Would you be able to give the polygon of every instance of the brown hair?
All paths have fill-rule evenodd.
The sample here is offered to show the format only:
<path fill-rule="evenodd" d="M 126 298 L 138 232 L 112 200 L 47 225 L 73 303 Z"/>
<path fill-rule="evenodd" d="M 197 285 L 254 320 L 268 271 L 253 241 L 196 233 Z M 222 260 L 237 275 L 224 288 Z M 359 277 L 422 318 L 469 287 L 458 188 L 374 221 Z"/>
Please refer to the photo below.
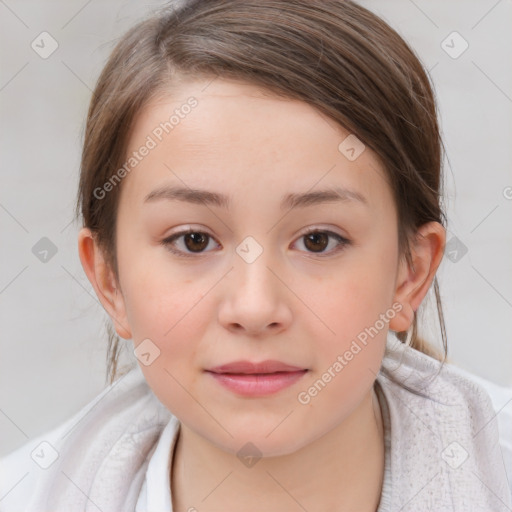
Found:
<path fill-rule="evenodd" d="M 447 226 L 441 205 L 443 144 L 440 136 L 434 95 L 429 79 L 418 58 L 401 37 L 384 21 L 366 9 L 349 0 L 191 0 L 168 6 L 131 28 L 115 46 L 97 82 L 88 112 L 75 216 L 83 215 L 83 226 L 91 229 L 118 281 L 115 231 L 120 184 L 99 200 L 93 191 L 105 184 L 124 163 L 130 133 L 138 114 L 149 99 L 170 89 L 181 77 L 206 78 L 220 76 L 252 83 L 285 98 L 297 99 L 308 103 L 354 134 L 377 154 L 385 170 L 398 210 L 398 239 L 400 256 L 411 262 L 409 242 L 420 226 L 432 220 Z M 109 324 L 108 371 L 111 383 L 116 379 L 120 340 Z M 443 355 L 418 335 L 418 309 L 413 320 L 411 346 L 441 361 Z M 438 284 L 436 276 L 433 282 L 444 350 L 444 360 L 447 354 L 446 334 Z M 397 336 L 403 342 L 407 334 L 401 331 Z"/>

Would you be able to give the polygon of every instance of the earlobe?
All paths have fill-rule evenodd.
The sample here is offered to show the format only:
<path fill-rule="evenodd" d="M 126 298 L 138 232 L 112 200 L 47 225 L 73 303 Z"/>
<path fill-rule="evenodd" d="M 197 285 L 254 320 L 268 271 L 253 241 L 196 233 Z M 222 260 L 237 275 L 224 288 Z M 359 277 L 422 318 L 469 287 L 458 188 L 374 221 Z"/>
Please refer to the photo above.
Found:
<path fill-rule="evenodd" d="M 116 331 L 121 338 L 130 339 L 132 336 L 126 316 L 126 310 L 123 296 L 118 287 L 113 272 L 106 263 L 102 252 L 95 240 L 94 235 L 89 228 L 82 228 L 79 233 L 78 238 L 78 250 L 80 259 L 82 266 L 102 305 L 114 323 Z"/>
<path fill-rule="evenodd" d="M 402 309 L 389 323 L 390 329 L 397 332 L 408 330 L 414 320 L 414 315 L 427 293 L 432 283 L 443 256 L 444 252 L 446 236 L 444 227 L 439 222 L 430 222 L 421 226 L 418 230 L 415 238 L 411 245 L 412 266 L 407 263 L 404 257 L 401 261 L 397 279 L 394 302 L 398 302 L 402 305 Z"/>

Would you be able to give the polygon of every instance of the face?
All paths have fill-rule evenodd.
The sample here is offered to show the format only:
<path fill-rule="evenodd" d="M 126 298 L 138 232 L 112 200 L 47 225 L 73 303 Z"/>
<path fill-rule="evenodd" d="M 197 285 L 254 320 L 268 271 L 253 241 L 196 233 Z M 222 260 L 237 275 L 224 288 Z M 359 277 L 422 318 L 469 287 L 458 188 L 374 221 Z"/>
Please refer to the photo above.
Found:
<path fill-rule="evenodd" d="M 217 79 L 211 82 L 184 83 L 176 93 L 153 101 L 140 114 L 130 138 L 128 152 L 146 153 L 123 180 L 117 222 L 117 253 L 124 323 L 141 357 L 139 363 L 150 387 L 165 406 L 195 433 L 233 454 L 249 440 L 266 455 L 287 454 L 313 441 L 343 422 L 369 394 L 380 367 L 395 298 L 398 258 L 397 219 L 392 194 L 379 161 L 369 148 L 358 147 L 345 131 L 306 103 L 276 98 L 252 85 Z M 235 379 L 246 391 L 230 388 L 206 370 L 240 360 L 254 362 L 276 360 L 304 371 L 286 374 L 289 386 L 272 391 L 257 384 L 248 391 L 248 376 Z M 265 385 L 280 386 L 275 374 Z M 172 129 L 162 126 L 175 113 Z M 196 99 L 191 108 L 183 107 L 192 96 Z M 191 190 L 209 192 L 201 196 Z"/>

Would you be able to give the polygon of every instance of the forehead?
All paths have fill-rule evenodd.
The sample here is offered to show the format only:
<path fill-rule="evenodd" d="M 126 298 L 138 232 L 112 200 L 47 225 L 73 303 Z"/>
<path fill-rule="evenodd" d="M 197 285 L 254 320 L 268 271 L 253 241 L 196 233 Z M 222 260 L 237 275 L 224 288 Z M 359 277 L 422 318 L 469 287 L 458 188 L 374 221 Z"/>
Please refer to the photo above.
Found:
<path fill-rule="evenodd" d="M 366 197 L 373 208 L 386 207 L 391 199 L 383 169 L 374 153 L 346 130 L 307 103 L 279 97 L 254 85 L 217 78 L 213 80 L 193 81 L 183 84 L 171 93 L 163 94 L 149 102 L 136 119 L 128 144 L 127 159 L 136 152 L 140 158 L 131 161 L 135 164 L 123 183 L 123 196 L 128 197 L 131 204 L 142 204 L 147 194 L 161 185 L 174 184 L 220 191 L 230 195 L 230 189 L 260 192 L 275 190 L 290 192 L 340 185 L 357 191 Z M 346 153 L 352 146 L 357 152 L 353 160 L 354 152 Z M 152 148 L 143 152 L 143 146 Z"/>

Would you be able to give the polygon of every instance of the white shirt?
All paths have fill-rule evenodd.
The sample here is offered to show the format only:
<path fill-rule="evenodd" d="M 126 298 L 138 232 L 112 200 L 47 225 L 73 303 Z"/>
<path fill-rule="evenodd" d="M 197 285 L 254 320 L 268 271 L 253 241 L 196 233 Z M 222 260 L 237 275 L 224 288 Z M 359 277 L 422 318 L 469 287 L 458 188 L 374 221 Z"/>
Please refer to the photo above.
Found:
<path fill-rule="evenodd" d="M 436 379 L 439 363 L 424 354 L 404 346 L 390 334 L 381 370 L 377 377 L 375 387 L 383 415 L 385 446 L 385 466 L 383 488 L 378 512 L 413 511 L 512 511 L 512 389 L 499 386 L 446 362 Z M 97 511 L 108 512 L 172 512 L 170 465 L 180 423 L 154 396 L 138 366 L 110 386 L 72 418 L 55 429 L 38 437 L 0 460 L 0 512 L 38 511 L 67 512 Z M 414 395 L 406 386 L 423 391 L 426 397 Z M 428 379 L 433 379 L 430 387 L 424 387 Z"/>

